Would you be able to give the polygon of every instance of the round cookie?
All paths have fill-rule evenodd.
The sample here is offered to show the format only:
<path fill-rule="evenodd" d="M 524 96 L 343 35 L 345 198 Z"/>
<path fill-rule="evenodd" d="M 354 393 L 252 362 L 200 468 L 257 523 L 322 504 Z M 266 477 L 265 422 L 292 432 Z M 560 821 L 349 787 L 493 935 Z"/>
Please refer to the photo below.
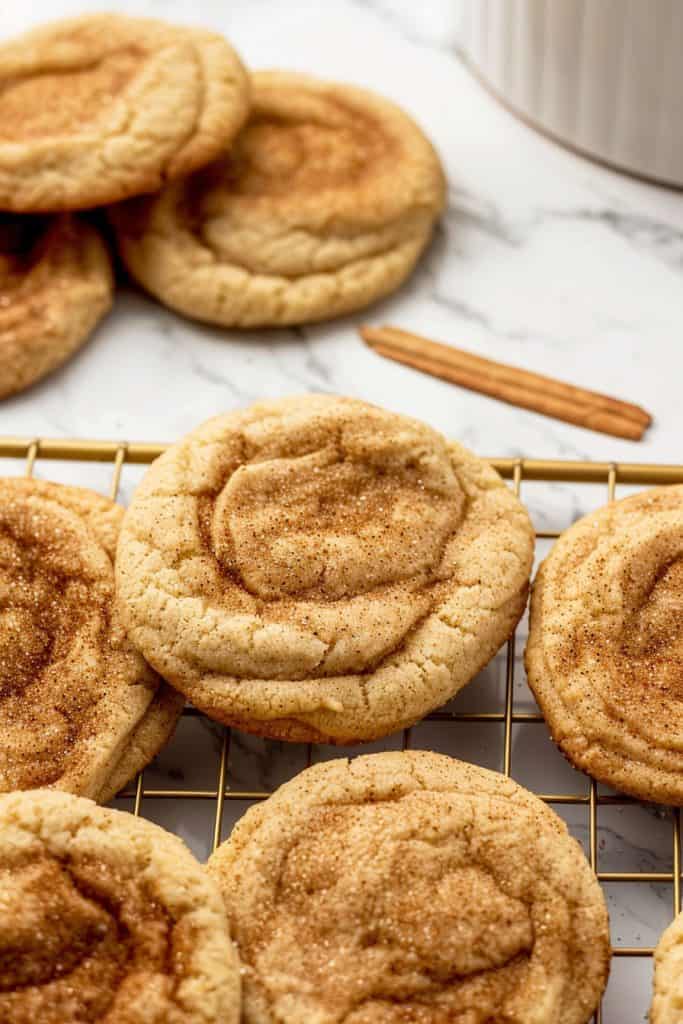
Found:
<path fill-rule="evenodd" d="M 0 214 L 0 399 L 23 390 L 62 364 L 86 341 L 97 324 L 111 307 L 113 294 L 113 276 L 107 247 L 95 228 L 80 218 L 63 215 L 47 218 L 31 218 Z"/>
<path fill-rule="evenodd" d="M 111 770 L 105 784 L 97 795 L 97 802 L 108 803 L 143 769 L 148 765 L 172 737 L 185 704 L 184 696 L 165 683 L 161 682 L 149 707 L 129 737 L 118 760 Z"/>
<path fill-rule="evenodd" d="M 395 290 L 407 277 L 427 243 L 445 200 L 445 182 L 439 159 L 426 137 L 410 118 L 386 99 L 355 87 L 324 82 L 296 73 L 260 72 L 253 75 L 253 106 L 249 121 L 223 159 L 184 181 L 169 186 L 160 195 L 132 202 L 111 211 L 121 255 L 132 276 L 163 303 L 191 317 L 228 326 L 250 327 L 307 323 L 352 312 Z"/>
<path fill-rule="evenodd" d="M 643 800 L 683 806 L 683 485 L 652 489 L 609 505 L 580 520 L 563 533 L 540 568 L 533 590 L 526 661 L 528 680 L 556 742 L 575 767 L 620 790 Z"/>
<path fill-rule="evenodd" d="M 0 45 L 0 209 L 22 212 L 46 212 L 88 208 L 156 190 L 168 180 L 190 173 L 221 153 L 244 122 L 249 106 L 249 79 L 237 55 L 223 37 L 200 29 L 171 25 L 158 21 L 103 12 L 55 22 Z"/>
<path fill-rule="evenodd" d="M 182 699 L 158 679 L 127 639 L 115 605 L 113 555 L 124 510 L 107 499 L 88 490 L 21 478 L 0 479 L 0 791 L 49 786 L 106 800 L 146 765 L 170 737 L 183 707 Z"/>
<path fill-rule="evenodd" d="M 650 1024 L 680 1024 L 683 1019 L 683 914 L 679 914 L 663 933 L 655 950 L 654 959 L 655 967 L 653 985 L 653 997 L 649 1017 Z"/>
<path fill-rule="evenodd" d="M 81 1024 L 86 1021 L 134 1024 L 239 1024 L 240 967 L 230 937 L 219 891 L 181 841 L 153 824 L 127 814 L 97 807 L 92 801 L 65 794 L 41 790 L 0 796 L 0 1019 L 6 1024 Z"/>
<path fill-rule="evenodd" d="M 564 823 L 536 797 L 501 775 L 436 754 L 413 751 L 326 762 L 304 771 L 263 803 L 249 810 L 207 866 L 223 891 L 231 929 L 243 967 L 243 1024 L 400 1024 L 409 1020 L 429 1024 L 508 1022 L 518 1024 L 587 1024 L 606 984 L 610 957 L 608 917 L 600 886 Z"/>
<path fill-rule="evenodd" d="M 524 507 L 487 463 L 419 422 L 355 400 L 318 395 L 258 404 L 208 421 L 163 454 L 147 472 L 124 519 L 116 560 L 117 586 L 127 629 L 134 643 L 157 670 L 210 717 L 256 734 L 289 740 L 349 743 L 377 738 L 411 724 L 450 698 L 488 662 L 513 630 L 525 606 L 533 548 L 533 531 Z"/>
<path fill-rule="evenodd" d="M 104 785 L 97 795 L 98 802 L 107 803 L 143 769 L 147 766 L 172 737 L 185 703 L 183 696 L 163 681 L 157 679 L 158 686 L 149 706 L 130 734 Z M 113 567 L 124 510 L 120 505 L 89 489 L 54 484 L 46 481 L 32 480 L 28 486 L 29 493 L 39 493 L 74 512 L 82 518 L 108 554 Z"/>

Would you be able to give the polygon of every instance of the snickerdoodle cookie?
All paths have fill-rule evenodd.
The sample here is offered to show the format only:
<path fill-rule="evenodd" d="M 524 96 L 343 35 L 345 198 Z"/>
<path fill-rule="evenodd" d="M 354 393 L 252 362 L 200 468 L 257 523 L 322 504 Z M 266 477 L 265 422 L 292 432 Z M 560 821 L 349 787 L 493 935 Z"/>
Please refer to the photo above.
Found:
<path fill-rule="evenodd" d="M 84 343 L 112 304 L 113 280 L 110 259 L 104 242 L 94 227 L 76 217 L 61 215 L 47 218 L 0 215 L 0 398 L 21 391 L 59 366 Z"/>
<path fill-rule="evenodd" d="M 89 490 L 19 478 L 0 479 L 0 791 L 48 786 L 107 800 L 155 755 L 171 734 L 182 709 L 182 699 L 163 685 L 128 641 L 115 605 L 113 556 L 123 509 Z"/>
<path fill-rule="evenodd" d="M 158 189 L 164 182 L 192 172 L 222 152 L 243 123 L 249 108 L 249 81 L 241 62 L 225 39 L 207 31 L 103 12 L 52 23 L 0 45 L 0 208 L 25 213 L 87 208 Z"/>
<path fill-rule="evenodd" d="M 160 301 L 189 316 L 227 326 L 285 325 L 325 319 L 357 310 L 396 289 L 409 274 L 428 241 L 445 199 L 444 177 L 438 157 L 426 137 L 407 115 L 384 98 L 358 88 L 323 82 L 299 74 L 261 71 L 253 76 L 253 109 L 248 123 L 222 160 L 154 197 L 134 201 L 112 212 L 123 259 L 133 276 Z"/>
<path fill-rule="evenodd" d="M 130 734 L 104 785 L 97 795 L 97 800 L 102 803 L 108 802 L 151 761 L 173 735 L 185 703 L 182 694 L 158 679 L 159 684 L 147 709 Z M 68 487 L 35 481 L 45 494 L 81 516 L 93 532 L 108 554 L 113 566 L 119 533 L 124 514 L 123 507 L 86 488 Z"/>
<path fill-rule="evenodd" d="M 264 803 L 249 810 L 209 862 L 209 871 L 222 887 L 231 928 L 243 966 L 243 1021 L 247 1024 L 398 1024 L 409 1021 L 424 1024 L 490 1024 L 587 1024 L 606 983 L 610 955 L 607 912 L 599 884 L 563 822 L 537 798 L 504 776 L 433 753 L 404 751 L 329 762 L 308 769 L 281 788 Z"/>
<path fill-rule="evenodd" d="M 149 764 L 170 739 L 175 731 L 185 703 L 183 695 L 165 683 L 161 682 L 147 710 L 127 739 L 121 754 L 109 774 L 105 783 L 97 794 L 96 798 L 99 803 L 107 803 L 111 800 Z"/>
<path fill-rule="evenodd" d="M 239 969 L 219 891 L 182 842 L 151 823 L 68 794 L 42 790 L 0 796 L 0 1020 L 5 1024 L 81 1024 L 88 1022 L 139 1024 L 238 1024 L 240 989 Z"/>
<path fill-rule="evenodd" d="M 209 420 L 163 454 L 147 472 L 124 519 L 117 555 L 117 586 L 128 633 L 150 663 L 210 717 L 262 735 L 298 741 L 352 742 L 380 737 L 412 723 L 451 697 L 487 663 L 515 627 L 525 605 L 534 535 L 525 509 L 489 465 L 419 422 L 355 400 L 318 394 L 264 403 Z"/>
<path fill-rule="evenodd" d="M 683 914 L 679 914 L 662 935 L 655 951 L 655 969 L 653 986 L 654 990 L 649 1019 L 651 1024 L 680 1024 L 683 1020 Z"/>
<path fill-rule="evenodd" d="M 526 657 L 528 679 L 556 742 L 574 765 L 609 785 L 642 799 L 683 805 L 683 485 L 650 490 L 611 504 L 578 521 L 560 537 L 540 569 L 533 589 L 529 640 Z"/>

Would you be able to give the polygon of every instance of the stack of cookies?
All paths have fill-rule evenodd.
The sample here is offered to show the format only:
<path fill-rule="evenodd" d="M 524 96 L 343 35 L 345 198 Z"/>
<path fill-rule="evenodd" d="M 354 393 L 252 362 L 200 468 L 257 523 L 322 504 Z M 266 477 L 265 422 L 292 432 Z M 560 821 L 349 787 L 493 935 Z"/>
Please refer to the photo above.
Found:
<path fill-rule="evenodd" d="M 525 508 L 485 462 L 421 423 L 351 399 L 313 395 L 261 404 L 210 420 L 168 449 L 148 470 L 128 511 L 89 491 L 35 480 L 0 480 L 0 735 L 0 791 L 48 786 L 106 801 L 147 763 L 169 737 L 186 698 L 215 720 L 270 738 L 347 744 L 380 738 L 410 725 L 449 699 L 487 663 L 513 631 L 525 607 L 533 552 L 533 531 Z"/>
<path fill-rule="evenodd" d="M 299 74 L 276 72 L 249 74 L 227 40 L 208 31 L 103 13 L 55 23 L 0 46 L 0 212 L 0 309 L 0 397 L 18 392 L 60 365 L 82 344 L 113 303 L 113 275 L 104 234 L 81 211 L 104 206 L 125 268 L 149 293 L 180 313 L 231 328 L 299 324 L 349 313 L 396 289 L 407 277 L 427 243 L 444 202 L 445 184 L 438 156 L 411 118 L 385 99 L 358 88 L 322 82 Z"/>
<path fill-rule="evenodd" d="M 164 851 L 167 839 L 86 800 L 106 801 L 150 760 L 171 734 L 186 699 L 219 722 L 272 739 L 347 744 L 380 738 L 412 724 L 456 694 L 500 648 L 524 612 L 533 554 L 533 531 L 525 508 L 486 462 L 421 423 L 352 399 L 313 395 L 262 403 L 214 418 L 172 446 L 150 467 L 126 512 L 92 492 L 31 480 L 0 480 L 0 791 L 0 868 L 9 881 L 0 892 L 0 948 L 11 944 L 10 971 L 0 994 L 0 1020 L 24 1021 L 44 1006 L 58 1008 L 46 1021 L 82 1020 L 85 1006 L 119 1006 L 139 984 L 145 1008 L 132 1002 L 127 1020 L 221 1021 L 240 1013 L 249 1022 L 453 1020 L 511 1020 L 586 1024 L 605 984 L 610 950 L 604 901 L 579 849 L 552 811 L 506 778 L 427 753 L 388 754 L 313 767 L 248 815 L 210 863 L 210 876 L 180 897 Z M 557 743 L 578 768 L 639 798 L 683 805 L 680 680 L 682 627 L 683 487 L 667 487 L 628 497 L 578 522 L 560 538 L 538 573 L 531 602 L 528 678 Z M 663 937 L 657 959 L 654 1020 L 668 1022 L 680 998 L 680 920 Z M 197 914 L 197 900 L 218 906 L 221 889 L 228 912 L 169 933 L 163 922 Z M 18 899 L 51 942 L 36 948 L 30 928 L 14 924 Z M 106 966 L 100 983 L 79 971 L 84 952 Z M 227 934 L 228 923 L 242 961 L 242 998 Z M 131 919 L 144 922 L 122 945 L 115 928 Z M 161 950 L 184 946 L 183 956 L 169 959 Z M 192 986 L 182 974 L 196 954 Z M 157 1017 L 144 1016 L 155 992 Z"/>
<path fill-rule="evenodd" d="M 308 396 L 260 404 L 208 421 L 172 447 L 150 467 L 126 512 L 87 492 L 26 479 L 0 483 L 1 731 L 0 826 L 0 1019 L 10 1024 L 124 1020 L 129 1024 L 271 1024 L 487 1021 L 587 1024 L 605 986 L 609 962 L 608 918 L 600 886 L 562 821 L 538 799 L 505 777 L 429 753 L 407 752 L 328 762 L 308 769 L 245 818 L 203 871 L 177 840 L 151 825 L 82 798 L 105 800 L 151 758 L 170 733 L 186 696 L 212 718 L 267 737 L 343 744 L 382 737 L 419 719 L 465 685 L 509 637 L 525 608 L 534 536 L 525 508 L 486 463 L 423 424 L 352 399 Z"/>

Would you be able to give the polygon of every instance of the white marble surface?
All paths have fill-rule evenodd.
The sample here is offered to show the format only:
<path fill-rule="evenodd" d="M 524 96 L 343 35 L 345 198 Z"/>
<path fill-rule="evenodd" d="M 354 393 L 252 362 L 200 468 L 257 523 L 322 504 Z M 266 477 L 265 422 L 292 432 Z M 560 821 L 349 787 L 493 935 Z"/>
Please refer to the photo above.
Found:
<path fill-rule="evenodd" d="M 315 390 L 355 395 L 423 418 L 483 454 L 681 462 L 683 339 L 683 196 L 621 177 L 568 153 L 518 123 L 483 91 L 455 56 L 457 6 L 445 0 L 328 0 L 194 0 L 141 0 L 100 5 L 81 0 L 37 0 L 33 5 L 5 4 L 0 11 L 0 34 L 7 36 L 45 18 L 101 6 L 200 23 L 225 31 L 252 66 L 295 68 L 376 88 L 408 108 L 434 139 L 446 165 L 450 184 L 448 213 L 419 271 L 400 293 L 364 314 L 363 319 L 400 324 L 491 356 L 638 401 L 654 413 L 656 421 L 643 444 L 620 441 L 552 421 L 459 390 L 380 359 L 361 344 L 354 330 L 358 317 L 300 330 L 236 333 L 190 324 L 130 288 L 121 288 L 114 311 L 81 355 L 42 385 L 0 407 L 0 434 L 171 440 L 209 415 L 265 397 Z M 653 809 L 627 807 L 600 809 L 599 858 L 601 870 L 671 870 L 671 831 L 665 816 Z M 145 781 L 154 787 L 212 788 L 221 738 L 208 722 L 189 719 Z M 615 944 L 654 945 L 671 912 L 670 886 L 607 885 Z M 529 787 L 557 792 L 586 791 L 586 782 L 554 751 L 542 724 L 514 727 L 512 772 Z M 306 751 L 234 736 L 230 781 L 235 785 L 271 787 L 305 765 Z M 496 725 L 426 725 L 415 728 L 412 741 L 500 768 L 500 731 Z M 616 960 L 604 1007 L 604 1024 L 634 1024 L 645 1019 L 651 966 L 647 960 Z M 560 527 L 605 498 L 603 489 L 529 485 L 524 492 L 539 527 Z M 200 856 L 206 856 L 214 807 L 152 799 L 143 802 L 143 812 L 185 835 Z M 502 656 L 456 702 L 460 710 L 499 709 L 505 670 Z M 38 473 L 106 487 L 110 468 L 38 464 Z M 587 843 L 587 809 L 559 807 L 579 839 Z M 531 706 L 519 658 L 524 639 L 517 645 L 517 707 Z M 238 802 L 226 803 L 225 830 L 244 807 Z M 139 472 L 125 469 L 122 494 L 128 496 Z"/>

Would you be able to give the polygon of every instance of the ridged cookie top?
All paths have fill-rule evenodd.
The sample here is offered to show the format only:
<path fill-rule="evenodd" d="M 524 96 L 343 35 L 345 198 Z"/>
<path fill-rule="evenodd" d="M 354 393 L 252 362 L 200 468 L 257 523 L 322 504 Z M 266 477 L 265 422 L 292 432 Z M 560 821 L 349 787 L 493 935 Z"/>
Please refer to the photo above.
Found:
<path fill-rule="evenodd" d="M 439 161 L 430 143 L 408 116 L 384 98 L 355 87 L 322 82 L 307 76 L 280 72 L 261 72 L 254 75 L 253 107 L 248 121 L 227 157 L 185 182 L 185 201 L 190 223 L 198 225 L 202 240 L 223 260 L 239 264 L 254 272 L 290 276 L 334 270 L 354 259 L 381 253 L 416 229 L 424 221 L 430 223 L 443 204 L 444 184 Z M 286 245 L 281 235 L 291 232 Z"/>
<path fill-rule="evenodd" d="M 652 489 L 608 506 L 580 520 L 562 535 L 541 567 L 534 589 L 527 660 L 529 679 L 556 741 L 577 766 L 611 785 L 646 800 L 683 805 L 683 486 Z"/>
<path fill-rule="evenodd" d="M 124 752 L 131 734 L 150 707 L 159 681 L 127 639 L 115 607 L 112 555 L 122 515 L 120 507 L 92 492 L 39 481 L 9 478 L 0 481 L 0 791 L 48 786 L 97 797 Z"/>
<path fill-rule="evenodd" d="M 237 1024 L 239 1017 L 239 970 L 218 891 L 181 841 L 159 828 L 129 815 L 99 808 L 87 800 L 46 791 L 0 796 L 0 1018 L 4 1024 L 87 1024 L 101 1022 L 133 1024 Z"/>
<path fill-rule="evenodd" d="M 303 772 L 260 806 L 250 810 L 209 862 L 209 870 L 222 887 L 232 931 L 244 968 L 244 1024 L 342 1024 L 381 1024 L 509 1021 L 524 1024 L 586 1024 L 605 985 L 609 958 L 608 917 L 601 891 L 579 847 L 556 815 L 529 793 L 501 775 L 433 754 L 409 751 L 327 762 Z"/>
<path fill-rule="evenodd" d="M 142 192 L 155 191 L 164 181 L 190 172 L 216 156 L 240 127 L 247 113 L 249 88 L 246 74 L 235 52 L 223 38 L 210 32 L 110 14 L 94 14 L 50 24 L 0 46 L 0 208 L 23 212 L 77 209 L 112 202 Z"/>
<path fill-rule="evenodd" d="M 49 217 L 24 217 L 0 214 L 0 398 L 18 392 L 59 365 L 86 340 L 90 332 L 112 304 L 113 278 L 108 252 L 98 232 L 81 218 L 64 215 Z"/>
<path fill-rule="evenodd" d="M 356 401 L 319 396 L 267 403 L 211 420 L 172 448 L 153 465 L 136 494 L 124 521 L 117 559 L 118 584 L 130 635 L 159 670 L 197 703 L 222 719 L 300 717 L 347 739 L 414 719 L 458 688 L 510 631 L 510 617 L 522 611 L 531 554 L 531 531 L 523 509 L 491 469 L 423 424 Z"/>
<path fill-rule="evenodd" d="M 293 323 L 330 316 L 359 307 L 397 286 L 413 266 L 445 201 L 445 181 L 438 157 L 428 139 L 404 112 L 382 97 L 359 88 L 321 81 L 295 73 L 259 72 L 253 75 L 253 105 L 249 120 L 222 159 L 155 197 L 112 211 L 124 259 L 137 278 L 164 301 L 188 314 L 226 324 Z"/>

